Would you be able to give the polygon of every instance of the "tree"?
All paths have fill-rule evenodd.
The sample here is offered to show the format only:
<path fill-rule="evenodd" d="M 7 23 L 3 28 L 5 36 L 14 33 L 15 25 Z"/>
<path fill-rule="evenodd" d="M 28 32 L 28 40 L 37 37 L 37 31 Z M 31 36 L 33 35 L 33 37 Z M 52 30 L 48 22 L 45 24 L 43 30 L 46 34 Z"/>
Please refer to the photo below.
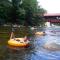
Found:
<path fill-rule="evenodd" d="M 20 14 L 19 9 L 20 8 L 19 5 L 20 0 L 10 0 L 12 1 L 8 0 L 1 0 L 0 3 L 0 18 L 5 20 L 6 23 L 17 23 L 18 22 L 19 14 Z"/>
<path fill-rule="evenodd" d="M 13 6 L 10 8 L 10 12 L 8 14 L 10 18 L 10 22 L 13 23 L 18 23 L 18 22 L 19 10 L 18 12 L 19 8 L 19 4 L 20 0 L 12 0 L 11 5 Z"/>
<path fill-rule="evenodd" d="M 11 5 L 11 3 L 7 0 L 0 0 L 0 17 L 1 21 L 4 20 L 5 21 L 8 17 L 7 12 L 8 14 L 9 8 Z"/>
<path fill-rule="evenodd" d="M 42 8 L 39 6 L 38 5 L 37 0 L 10 0 L 12 1 L 8 0 L 1 0 L 0 3 L 0 19 L 1 17 L 4 21 L 5 20 L 6 23 L 16 23 L 19 24 L 17 23 L 27 26 L 29 26 L 40 25 L 38 24 L 44 21 L 40 19 L 42 19 L 41 15 L 42 17 L 43 13 L 47 12 Z M 40 22 L 39 23 L 39 21 L 40 21 Z"/>
<path fill-rule="evenodd" d="M 39 25 L 42 21 L 43 23 L 42 15 L 43 17 L 43 14 L 47 11 L 45 10 L 39 6 L 38 5 L 37 0 L 23 0 L 22 3 L 23 1 L 22 6 L 24 8 L 25 12 L 25 20 L 23 21 L 25 21 L 24 25 L 26 26 L 30 26 Z M 42 20 L 41 21 L 41 19 L 42 19 Z"/>

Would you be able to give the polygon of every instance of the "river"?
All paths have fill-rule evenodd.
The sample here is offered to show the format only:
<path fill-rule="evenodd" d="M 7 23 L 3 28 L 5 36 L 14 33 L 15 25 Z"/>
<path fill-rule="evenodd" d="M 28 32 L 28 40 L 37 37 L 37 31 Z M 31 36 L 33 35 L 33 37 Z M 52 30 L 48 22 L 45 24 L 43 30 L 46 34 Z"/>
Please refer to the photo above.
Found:
<path fill-rule="evenodd" d="M 58 44 L 60 44 L 60 27 L 47 27 L 49 28 L 44 28 L 44 30 L 46 34 L 47 35 L 41 36 L 35 36 L 31 37 L 31 43 L 32 45 L 28 48 L 20 48 L 16 50 L 11 49 L 7 48 L 8 47 L 4 45 L 4 47 L 3 45 L 1 49 L 0 50 L 1 50 L 0 53 L 0 60 L 60 60 L 60 51 L 51 51 L 44 48 L 43 46 L 45 43 L 56 42 Z M 3 50 L 3 54 L 2 52 Z"/>

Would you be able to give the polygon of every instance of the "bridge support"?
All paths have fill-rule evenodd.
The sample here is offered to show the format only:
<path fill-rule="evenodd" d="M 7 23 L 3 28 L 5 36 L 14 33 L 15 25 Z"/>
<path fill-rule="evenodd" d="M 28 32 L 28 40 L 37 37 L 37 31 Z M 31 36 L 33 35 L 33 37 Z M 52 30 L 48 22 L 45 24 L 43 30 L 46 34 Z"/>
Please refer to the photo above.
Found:
<path fill-rule="evenodd" d="M 46 22 L 45 25 L 47 27 L 51 27 L 51 26 L 50 22 Z"/>

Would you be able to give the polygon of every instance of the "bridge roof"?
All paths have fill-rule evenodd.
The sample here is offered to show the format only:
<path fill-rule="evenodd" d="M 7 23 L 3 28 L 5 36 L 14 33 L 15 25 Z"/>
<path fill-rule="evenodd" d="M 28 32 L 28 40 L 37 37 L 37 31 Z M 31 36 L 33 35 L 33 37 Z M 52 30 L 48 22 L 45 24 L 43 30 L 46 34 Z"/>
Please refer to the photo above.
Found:
<path fill-rule="evenodd" d="M 60 16 L 60 13 L 47 13 L 45 14 L 43 15 L 45 16 Z"/>

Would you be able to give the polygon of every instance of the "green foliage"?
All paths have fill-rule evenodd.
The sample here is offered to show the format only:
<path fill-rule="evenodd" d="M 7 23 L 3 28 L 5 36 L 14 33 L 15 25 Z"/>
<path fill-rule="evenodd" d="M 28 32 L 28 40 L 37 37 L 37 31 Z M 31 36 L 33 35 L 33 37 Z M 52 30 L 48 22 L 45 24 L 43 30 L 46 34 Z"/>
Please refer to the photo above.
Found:
<path fill-rule="evenodd" d="M 6 19 L 7 15 L 6 12 L 7 14 L 7 10 L 9 6 L 8 7 L 6 1 L 2 1 L 4 0 L 0 1 L 0 18 Z M 5 3 L 6 3 L 6 4 L 5 5 Z"/>
<path fill-rule="evenodd" d="M 43 19 L 39 16 L 42 16 L 46 11 L 42 8 L 39 6 L 38 5 L 37 0 L 10 0 L 12 1 L 8 0 L 1 0 L 0 3 L 0 19 L 3 19 L 5 23 L 13 23 L 14 24 L 15 23 L 27 26 L 30 25 L 31 26 L 36 25 L 40 25 L 38 24 L 44 21 L 40 19 Z M 39 19 L 39 17 L 40 17 L 40 18 Z"/>
<path fill-rule="evenodd" d="M 23 21 L 25 21 L 24 25 L 26 26 L 30 25 L 28 26 L 33 26 L 40 25 L 40 23 L 44 22 L 42 17 L 43 15 L 46 11 L 42 8 L 39 7 L 41 6 L 38 6 L 37 0 L 23 0 L 23 1 L 22 5 L 25 11 L 25 20 Z"/>

